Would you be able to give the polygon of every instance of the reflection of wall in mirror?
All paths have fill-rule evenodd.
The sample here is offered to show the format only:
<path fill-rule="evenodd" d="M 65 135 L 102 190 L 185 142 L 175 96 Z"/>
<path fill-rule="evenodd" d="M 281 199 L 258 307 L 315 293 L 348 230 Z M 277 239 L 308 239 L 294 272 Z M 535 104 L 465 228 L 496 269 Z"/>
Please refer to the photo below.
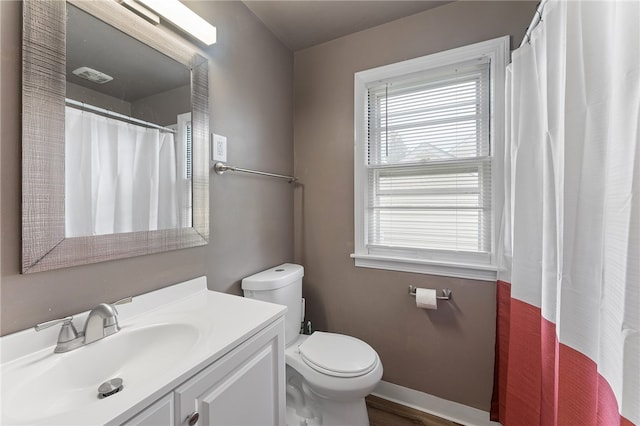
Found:
<path fill-rule="evenodd" d="M 88 88 L 90 91 L 81 91 L 73 87 L 75 94 L 90 95 L 91 100 L 77 98 L 67 91 L 67 97 L 79 101 L 101 108 L 118 112 L 145 121 L 163 126 L 176 124 L 176 116 L 191 111 L 191 70 L 187 65 L 116 28 L 106 21 L 82 10 L 76 6 L 67 4 L 66 41 L 66 80 L 68 85 L 72 84 Z M 91 78 L 92 74 L 76 73 L 84 67 L 112 78 L 106 81 Z M 129 112 L 122 112 L 117 109 L 120 101 L 130 104 Z M 97 91 L 109 97 L 96 96 Z"/>
<path fill-rule="evenodd" d="M 71 82 L 67 81 L 66 86 L 66 97 L 78 101 L 126 115 L 131 117 L 132 111 L 131 104 L 128 102 L 117 98 L 79 85 Z"/>
<path fill-rule="evenodd" d="M 131 113 L 133 117 L 165 126 L 176 124 L 176 117 L 181 114 L 191 112 L 191 93 L 190 84 L 146 97 L 131 103 Z"/>
<path fill-rule="evenodd" d="M 176 116 L 191 111 L 191 95 L 190 86 L 187 85 L 149 96 L 130 103 L 119 99 L 67 81 L 66 97 L 71 99 L 116 112 L 163 126 L 176 124 Z"/>

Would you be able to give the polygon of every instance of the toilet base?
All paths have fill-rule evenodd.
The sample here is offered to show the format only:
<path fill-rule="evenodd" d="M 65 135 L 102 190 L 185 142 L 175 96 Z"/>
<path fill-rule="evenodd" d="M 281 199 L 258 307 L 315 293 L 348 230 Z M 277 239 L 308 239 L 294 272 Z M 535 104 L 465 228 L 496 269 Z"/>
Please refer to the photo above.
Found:
<path fill-rule="evenodd" d="M 369 426 L 369 420 L 366 405 L 364 398 L 353 400 L 341 401 L 323 398 L 315 395 L 314 404 L 321 416 L 321 426 Z M 305 388 L 305 394 L 313 393 L 304 383 L 302 388 Z"/>
<path fill-rule="evenodd" d="M 369 426 L 369 422 L 365 399 L 357 401 L 342 402 L 325 400 L 318 402 L 318 410 L 321 414 L 317 417 L 306 417 L 299 415 L 295 408 L 291 406 L 287 403 L 286 412 L 286 426 L 293 426 Z"/>
<path fill-rule="evenodd" d="M 342 406 L 325 407 L 321 417 L 315 417 L 311 418 L 303 417 L 297 414 L 296 410 L 292 407 L 287 406 L 286 411 L 286 426 L 368 426 L 369 422 L 365 400 L 342 404 L 338 404 Z"/>
<path fill-rule="evenodd" d="M 309 418 L 298 415 L 296 411 L 293 407 L 287 406 L 286 411 L 286 426 L 322 426 L 322 418 Z"/>
<path fill-rule="evenodd" d="M 287 365 L 286 423 L 289 426 L 369 426 L 368 415 L 364 398 L 360 398 L 343 401 L 325 398 L 313 392 L 298 373 Z"/>

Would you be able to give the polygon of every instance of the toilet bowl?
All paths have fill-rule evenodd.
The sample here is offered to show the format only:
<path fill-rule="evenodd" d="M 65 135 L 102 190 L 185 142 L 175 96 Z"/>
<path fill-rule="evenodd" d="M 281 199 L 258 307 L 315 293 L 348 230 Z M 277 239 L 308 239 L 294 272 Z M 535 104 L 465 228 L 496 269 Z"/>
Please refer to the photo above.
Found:
<path fill-rule="evenodd" d="M 287 394 L 287 406 L 296 409 L 297 418 L 289 411 L 287 424 L 299 425 L 301 420 L 320 417 L 322 425 L 369 425 L 364 397 L 374 389 L 381 379 L 383 370 L 382 365 L 377 354 L 369 345 L 358 339 L 340 334 L 316 332 L 309 336 L 301 335 L 294 344 L 286 348 L 285 353 L 287 368 L 287 381 L 288 385 L 299 376 L 299 387 L 302 391 L 302 408 L 289 402 L 291 396 Z M 307 411 L 311 410 L 311 416 L 304 411 L 305 403 Z"/>
<path fill-rule="evenodd" d="M 285 347 L 287 403 L 287 424 L 291 426 L 296 425 L 356 426 L 369 424 L 364 397 L 374 389 L 381 379 L 383 371 L 383 367 L 378 355 L 373 348 L 361 340 L 347 335 L 317 331 L 310 335 L 300 334 L 301 324 L 304 319 L 302 296 L 303 266 L 292 264 L 283 264 L 243 279 L 242 286 L 245 296 L 262 300 L 286 305 L 288 309 L 285 315 Z"/>

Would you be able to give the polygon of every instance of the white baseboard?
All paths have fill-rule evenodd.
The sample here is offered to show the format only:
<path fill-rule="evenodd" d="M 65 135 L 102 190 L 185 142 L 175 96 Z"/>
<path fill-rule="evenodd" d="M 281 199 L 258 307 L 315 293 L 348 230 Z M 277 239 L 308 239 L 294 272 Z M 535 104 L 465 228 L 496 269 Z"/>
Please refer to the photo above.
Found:
<path fill-rule="evenodd" d="M 500 423 L 490 421 L 488 412 L 447 400 L 428 394 L 408 388 L 387 382 L 381 381 L 372 394 L 379 397 L 437 416 L 452 421 L 466 425 L 473 426 L 500 426 Z"/>

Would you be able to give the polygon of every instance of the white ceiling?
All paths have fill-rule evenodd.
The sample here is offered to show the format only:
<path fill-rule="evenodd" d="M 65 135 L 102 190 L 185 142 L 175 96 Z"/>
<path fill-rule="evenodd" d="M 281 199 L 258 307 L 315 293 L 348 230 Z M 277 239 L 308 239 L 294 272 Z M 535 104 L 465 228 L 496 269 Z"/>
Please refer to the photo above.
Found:
<path fill-rule="evenodd" d="M 299 50 L 404 17 L 439 6 L 450 2 L 426 0 L 417 1 L 391 0 L 347 0 L 294 0 L 282 1 L 260 0 L 244 0 L 244 4 L 267 26 L 280 41 L 293 51 Z"/>

